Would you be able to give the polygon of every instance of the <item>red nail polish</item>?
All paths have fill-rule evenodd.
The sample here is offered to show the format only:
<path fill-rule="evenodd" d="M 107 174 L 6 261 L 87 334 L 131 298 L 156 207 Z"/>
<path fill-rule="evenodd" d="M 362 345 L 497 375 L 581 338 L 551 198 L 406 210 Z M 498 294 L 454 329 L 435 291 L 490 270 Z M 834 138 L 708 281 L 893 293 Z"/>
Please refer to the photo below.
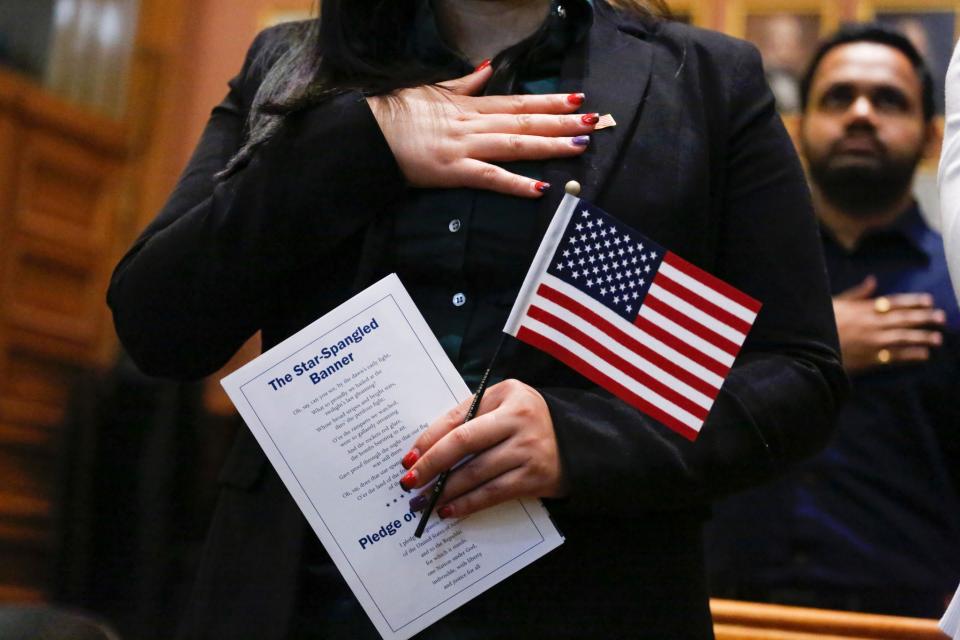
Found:
<path fill-rule="evenodd" d="M 401 464 L 405 469 L 409 469 L 416 463 L 420 456 L 420 455 L 417 449 L 411 449 L 403 458 Z"/>
<path fill-rule="evenodd" d="M 415 470 L 409 470 L 403 477 L 400 481 L 401 487 L 406 491 L 410 491 L 416 485 L 417 479 L 417 475 Z"/>
<path fill-rule="evenodd" d="M 438 510 L 438 514 L 441 519 L 452 517 L 455 514 L 451 505 L 445 505 Z"/>
<path fill-rule="evenodd" d="M 566 99 L 571 105 L 579 106 L 583 104 L 585 98 L 584 94 L 580 93 L 575 93 L 573 94 L 569 94 Z"/>
<path fill-rule="evenodd" d="M 545 192 L 549 189 L 551 185 L 549 183 L 541 181 L 537 181 L 534 185 L 535 190 L 541 192 Z"/>
<path fill-rule="evenodd" d="M 581 121 L 586 125 L 596 125 L 599 121 L 599 114 L 586 114 L 581 117 Z"/>
<path fill-rule="evenodd" d="M 475 68 L 474 73 L 478 72 L 484 69 L 489 66 L 490 66 L 491 62 L 491 60 L 489 59 L 485 59 Z"/>

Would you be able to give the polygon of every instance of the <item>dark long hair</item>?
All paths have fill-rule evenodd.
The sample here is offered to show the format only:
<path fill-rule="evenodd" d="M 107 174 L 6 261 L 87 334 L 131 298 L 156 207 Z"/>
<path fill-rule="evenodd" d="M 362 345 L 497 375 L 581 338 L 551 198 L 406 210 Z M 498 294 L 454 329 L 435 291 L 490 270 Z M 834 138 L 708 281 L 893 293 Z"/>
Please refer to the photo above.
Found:
<path fill-rule="evenodd" d="M 264 67 L 264 78 L 249 110 L 244 145 L 217 177 L 228 177 L 247 162 L 254 150 L 272 137 L 290 115 L 339 94 L 356 90 L 366 96 L 385 95 L 404 88 L 440 82 L 443 72 L 417 59 L 409 42 L 420 0 L 319 0 L 321 18 L 289 26 L 284 38 L 273 43 L 269 49 L 261 51 L 253 64 Z M 664 0 L 593 0 L 603 2 L 617 10 L 652 19 L 670 16 Z M 517 58 L 540 33 L 536 33 L 498 56 L 498 67 Z"/>

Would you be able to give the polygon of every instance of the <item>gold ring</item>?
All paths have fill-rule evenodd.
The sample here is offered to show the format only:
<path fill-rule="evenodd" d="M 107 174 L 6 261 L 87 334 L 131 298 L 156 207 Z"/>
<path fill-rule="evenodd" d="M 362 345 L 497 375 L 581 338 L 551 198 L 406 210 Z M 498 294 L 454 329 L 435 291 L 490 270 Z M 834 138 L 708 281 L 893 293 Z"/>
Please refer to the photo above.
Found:
<path fill-rule="evenodd" d="M 890 364 L 891 358 L 891 353 L 889 349 L 883 348 L 878 351 L 876 355 L 877 362 L 882 365 Z"/>
<path fill-rule="evenodd" d="M 882 314 L 887 313 L 891 308 L 891 303 L 889 299 L 885 296 L 881 296 L 874 299 L 874 307 L 876 312 Z"/>

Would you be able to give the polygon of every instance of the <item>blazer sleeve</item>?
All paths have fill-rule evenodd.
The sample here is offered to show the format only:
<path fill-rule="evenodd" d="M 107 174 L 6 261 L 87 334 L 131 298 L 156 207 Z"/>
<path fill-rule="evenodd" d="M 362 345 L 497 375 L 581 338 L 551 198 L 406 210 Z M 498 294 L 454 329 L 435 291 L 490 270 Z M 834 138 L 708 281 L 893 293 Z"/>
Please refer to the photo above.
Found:
<path fill-rule="evenodd" d="M 945 83 L 946 100 L 945 126 L 938 175 L 938 182 L 940 195 L 941 227 L 950 276 L 957 299 L 960 299 L 960 43 L 954 51 L 948 70 Z"/>
<path fill-rule="evenodd" d="M 163 377 L 196 378 L 215 372 L 260 327 L 270 310 L 270 291 L 289 274 L 335 248 L 336 244 L 355 232 L 392 201 L 401 197 L 406 183 L 364 98 L 356 93 L 346 93 L 291 117 L 273 138 L 257 150 L 246 165 L 224 181 L 213 178 L 243 145 L 248 111 L 268 65 L 285 43 L 285 26 L 262 32 L 251 46 L 241 73 L 230 82 L 227 97 L 213 110 L 200 141 L 168 202 L 115 268 L 107 296 L 121 342 L 144 373 Z"/>
<path fill-rule="evenodd" d="M 840 365 L 836 333 L 822 253 L 807 187 L 795 150 L 780 121 L 755 48 L 740 43 L 727 82 L 727 95 L 716 102 L 726 113 L 725 163 L 720 170 L 724 186 L 716 275 L 760 300 L 764 306 L 696 441 L 690 442 L 602 390 L 541 389 L 551 412 L 572 496 L 557 507 L 572 513 L 636 515 L 646 511 L 688 508 L 763 480 L 825 444 L 847 382 Z"/>

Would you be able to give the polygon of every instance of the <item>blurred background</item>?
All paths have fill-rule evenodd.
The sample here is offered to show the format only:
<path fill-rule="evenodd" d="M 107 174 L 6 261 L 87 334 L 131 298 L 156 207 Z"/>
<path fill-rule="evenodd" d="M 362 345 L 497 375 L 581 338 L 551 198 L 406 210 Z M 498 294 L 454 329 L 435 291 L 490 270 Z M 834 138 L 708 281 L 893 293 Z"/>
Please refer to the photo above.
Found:
<path fill-rule="evenodd" d="M 255 32 L 271 24 L 309 16 L 311 0 L 0 0 L 0 603 L 50 603 L 89 611 L 111 622 L 124 638 L 168 638 L 195 567 L 215 493 L 218 468 L 238 422 L 215 380 L 178 384 L 145 378 L 120 353 L 103 300 L 110 271 L 137 233 L 159 210 L 191 153 L 212 107 L 223 97 L 226 81 L 238 71 Z M 877 19 L 901 29 L 928 58 L 937 80 L 942 113 L 942 81 L 958 31 L 960 2 L 943 0 L 671 0 L 676 19 L 752 40 L 762 51 L 767 75 L 788 129 L 795 130 L 799 77 L 819 37 L 845 22 Z M 916 183 L 917 195 L 935 228 L 938 224 L 934 159 L 927 160 Z M 236 357 L 234 366 L 258 353 L 255 340 Z"/>

